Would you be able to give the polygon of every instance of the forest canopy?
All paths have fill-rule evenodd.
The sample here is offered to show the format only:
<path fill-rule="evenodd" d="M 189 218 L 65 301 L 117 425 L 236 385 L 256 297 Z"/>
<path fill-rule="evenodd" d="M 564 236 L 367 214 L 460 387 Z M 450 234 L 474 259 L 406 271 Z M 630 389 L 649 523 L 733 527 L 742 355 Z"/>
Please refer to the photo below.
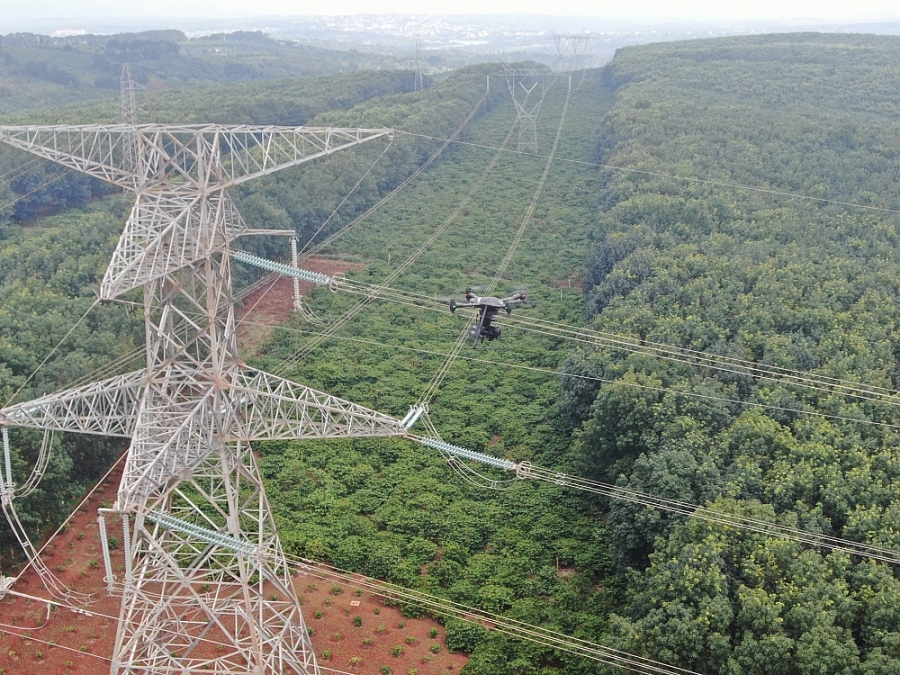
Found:
<path fill-rule="evenodd" d="M 584 284 L 591 327 L 657 343 L 894 390 L 900 386 L 897 253 L 900 200 L 900 97 L 892 71 L 900 52 L 897 38 L 809 34 L 698 41 L 622 50 L 604 73 L 616 102 L 604 119 L 595 158 L 602 167 L 599 210 Z M 561 392 L 561 412 L 576 431 L 569 458 L 583 473 L 632 489 L 896 549 L 900 497 L 897 407 L 893 396 L 873 400 L 756 377 L 741 368 L 715 370 L 601 348 L 581 348 L 570 357 L 569 371 L 594 375 L 609 384 Z M 613 617 L 609 639 L 615 646 L 703 673 L 896 673 L 900 656 L 900 585 L 896 567 L 662 514 L 621 502 L 607 505 L 613 558 L 629 567 L 627 600 Z"/>

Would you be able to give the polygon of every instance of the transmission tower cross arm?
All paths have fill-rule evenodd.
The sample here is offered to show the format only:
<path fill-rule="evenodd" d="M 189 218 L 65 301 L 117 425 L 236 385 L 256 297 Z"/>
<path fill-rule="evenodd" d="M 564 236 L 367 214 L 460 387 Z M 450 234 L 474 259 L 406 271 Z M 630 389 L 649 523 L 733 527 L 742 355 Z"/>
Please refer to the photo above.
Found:
<path fill-rule="evenodd" d="M 102 125 L 0 126 L 0 141 L 46 159 L 60 163 L 70 169 L 89 175 L 125 188 L 133 190 L 138 178 L 129 149 L 134 143 L 135 127 L 124 124 Z"/>
<path fill-rule="evenodd" d="M 129 190 L 136 191 L 167 182 L 180 181 L 185 189 L 221 189 L 372 140 L 392 134 L 390 129 L 291 127 L 245 125 L 211 125 L 113 124 L 94 125 L 0 126 L 0 141 Z M 141 159 L 135 164 L 135 152 Z"/>
<path fill-rule="evenodd" d="M 146 371 L 142 370 L 46 395 L 28 402 L 17 404 L 0 410 L 0 425 L 123 437 L 130 437 L 134 432 Z"/>
<path fill-rule="evenodd" d="M 393 134 L 392 130 L 388 129 L 285 127 L 226 127 L 219 131 L 219 145 L 229 148 L 229 153 L 223 157 L 225 186 L 239 184 L 260 176 L 264 175 L 369 141 Z"/>
<path fill-rule="evenodd" d="M 242 433 L 246 436 L 233 440 L 286 440 L 304 438 L 336 438 L 405 436 L 408 432 L 397 419 L 259 370 L 242 370 L 233 389 L 234 396 L 242 401 L 245 415 Z"/>

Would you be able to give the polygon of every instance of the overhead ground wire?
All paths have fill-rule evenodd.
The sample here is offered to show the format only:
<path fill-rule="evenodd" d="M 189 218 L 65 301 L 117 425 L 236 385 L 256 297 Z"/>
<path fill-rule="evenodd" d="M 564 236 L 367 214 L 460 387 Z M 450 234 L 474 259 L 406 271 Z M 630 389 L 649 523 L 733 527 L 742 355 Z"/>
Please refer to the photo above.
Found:
<path fill-rule="evenodd" d="M 311 248 L 300 260 L 304 260 L 317 253 L 330 244 L 340 236 L 342 236 L 360 222 L 365 220 L 385 204 L 423 172 L 442 155 L 445 150 L 455 141 L 470 122 L 489 96 L 489 92 L 485 91 L 473 108 L 448 139 L 441 139 L 442 145 L 420 166 L 394 189 L 359 216 L 353 220 L 338 232 L 328 237 Z"/>
<path fill-rule="evenodd" d="M 838 205 L 858 209 L 883 213 L 900 214 L 900 210 L 863 204 L 841 200 L 818 197 L 774 189 L 715 180 L 683 176 L 621 166 L 568 158 L 557 158 L 558 162 L 598 168 L 625 173 L 631 173 L 719 187 L 730 189 L 748 191 L 772 196 Z M 439 137 L 396 129 L 396 133 L 438 141 L 443 140 Z M 468 141 L 454 141 L 455 143 L 488 150 L 497 147 Z M 522 152 L 535 157 L 543 157 L 547 156 L 537 153 Z"/>
<path fill-rule="evenodd" d="M 87 316 L 97 305 L 100 301 L 98 297 L 74 324 L 47 355 L 38 365 L 15 392 L 10 395 L 3 407 L 8 407 L 13 399 L 19 394 L 36 375 L 83 321 Z"/>
<path fill-rule="evenodd" d="M 617 334 L 572 326 L 566 324 L 513 314 L 503 319 L 504 323 L 523 330 L 593 346 L 640 354 L 684 364 L 779 383 L 792 385 L 816 391 L 848 397 L 863 401 L 900 406 L 900 397 L 896 390 L 849 380 L 817 375 L 813 373 L 762 364 L 748 360 L 668 345 Z M 446 312 L 447 304 L 427 295 L 392 289 L 390 297 L 382 297 L 386 301 L 432 311 Z M 350 293 L 365 294 L 368 286 L 364 283 L 344 280 L 337 288 Z"/>
<path fill-rule="evenodd" d="M 310 246 L 315 238 L 328 224 L 335 215 L 357 189 L 391 147 L 393 143 L 392 137 L 385 147 L 351 189 L 307 241 L 298 253 L 298 256 L 303 254 L 308 246 Z M 343 227 L 341 231 L 346 231 Z"/>
<path fill-rule="evenodd" d="M 34 194 L 74 172 L 71 168 L 64 172 L 45 182 L 41 185 L 23 194 L 18 195 L 17 197 L 2 204 L 0 204 L 0 208 L 5 208 L 13 205 Z"/>
<path fill-rule="evenodd" d="M 37 157 L 33 157 L 22 164 L 12 168 L 0 176 L 0 180 L 13 180 L 42 166 L 51 160 L 43 159 Z"/>

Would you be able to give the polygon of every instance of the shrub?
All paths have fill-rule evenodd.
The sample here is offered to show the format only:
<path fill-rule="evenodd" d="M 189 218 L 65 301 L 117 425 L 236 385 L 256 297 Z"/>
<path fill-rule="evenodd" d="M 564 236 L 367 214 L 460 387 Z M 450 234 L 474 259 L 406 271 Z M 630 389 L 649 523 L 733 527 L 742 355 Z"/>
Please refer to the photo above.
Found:
<path fill-rule="evenodd" d="M 463 651 L 470 654 L 475 649 L 485 636 L 485 631 L 481 626 L 455 619 L 452 619 L 447 621 L 445 640 L 448 648 L 453 651 Z"/>

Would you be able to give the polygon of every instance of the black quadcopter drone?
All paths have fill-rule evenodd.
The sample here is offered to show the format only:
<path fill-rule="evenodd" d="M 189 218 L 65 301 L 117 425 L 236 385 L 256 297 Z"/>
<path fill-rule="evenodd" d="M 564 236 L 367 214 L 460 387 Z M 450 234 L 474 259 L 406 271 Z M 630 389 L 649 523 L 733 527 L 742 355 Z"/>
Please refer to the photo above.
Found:
<path fill-rule="evenodd" d="M 501 327 L 492 325 L 493 319 L 501 309 L 505 309 L 508 315 L 512 312 L 513 305 L 526 301 L 526 293 L 518 292 L 508 297 L 502 298 L 490 296 L 481 297 L 474 294 L 471 288 L 467 288 L 465 292 L 465 302 L 458 305 L 456 301 L 452 299 L 448 300 L 451 313 L 455 312 L 458 306 L 469 306 L 477 308 L 476 322 L 470 327 L 469 334 L 473 341 L 473 346 L 477 347 L 480 341 L 486 339 L 490 341 L 501 337 Z"/>

